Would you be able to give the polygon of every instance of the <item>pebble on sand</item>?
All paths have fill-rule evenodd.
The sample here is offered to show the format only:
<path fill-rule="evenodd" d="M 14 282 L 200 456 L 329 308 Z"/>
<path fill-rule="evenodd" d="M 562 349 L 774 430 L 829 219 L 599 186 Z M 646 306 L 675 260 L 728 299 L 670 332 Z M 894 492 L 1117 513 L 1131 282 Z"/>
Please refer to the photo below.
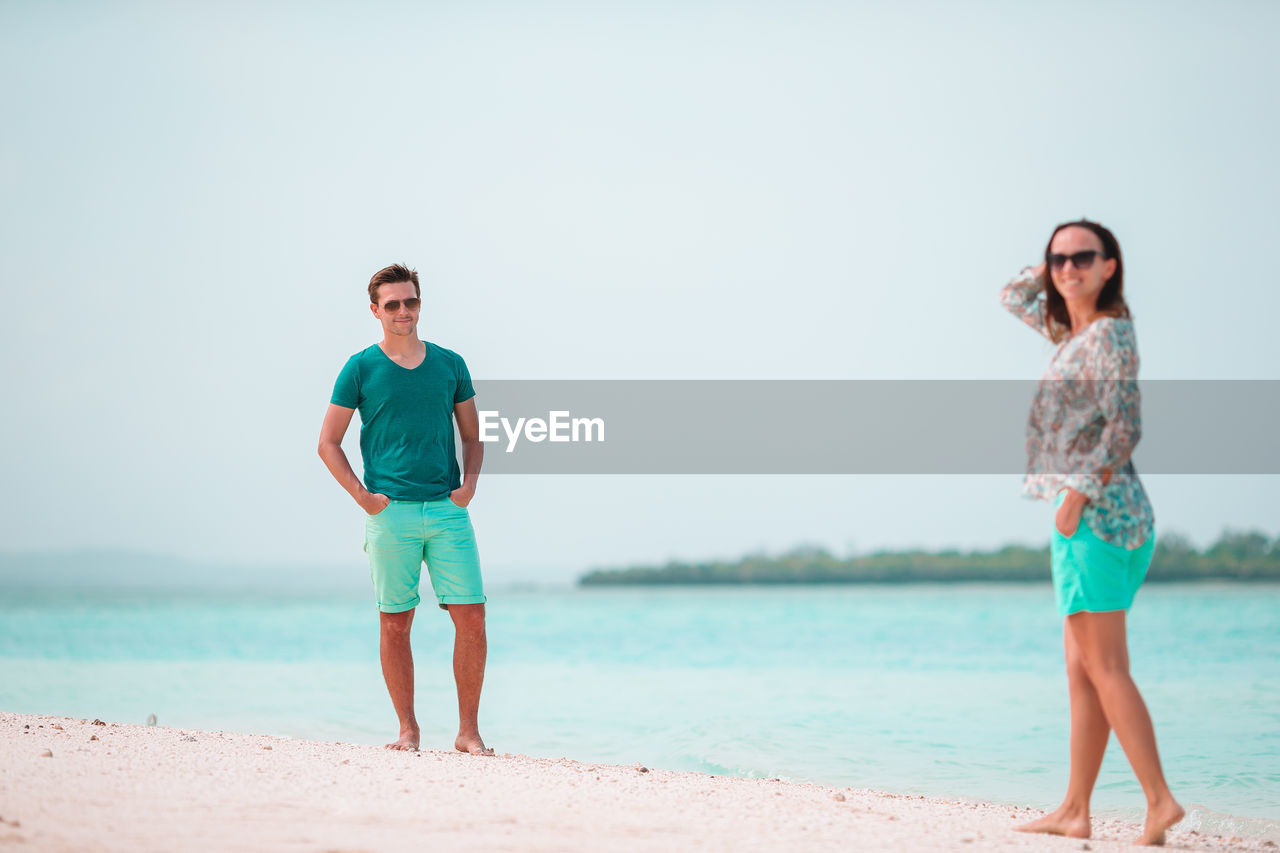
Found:
<path fill-rule="evenodd" d="M 51 750 L 47 749 L 41 753 L 41 757 L 48 757 L 52 758 L 53 754 Z"/>

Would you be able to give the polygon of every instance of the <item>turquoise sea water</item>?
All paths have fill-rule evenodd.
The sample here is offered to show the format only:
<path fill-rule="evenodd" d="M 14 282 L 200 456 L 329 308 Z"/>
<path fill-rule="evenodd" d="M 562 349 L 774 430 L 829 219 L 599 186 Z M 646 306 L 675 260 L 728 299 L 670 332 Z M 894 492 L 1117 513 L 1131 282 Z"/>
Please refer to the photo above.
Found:
<path fill-rule="evenodd" d="M 860 587 L 580 589 L 490 592 L 490 661 L 481 716 L 483 735 L 498 751 L 751 776 L 763 776 L 1040 806 L 1055 806 L 1066 784 L 1068 718 L 1059 623 L 1048 584 Z M 377 618 L 365 596 L 347 595 L 48 592 L 0 590 L 0 709 L 141 723 L 154 712 L 162 725 L 371 743 L 386 742 L 396 729 L 377 662 Z M 1280 838 L 1280 586 L 1204 585 L 1147 585 L 1130 616 L 1132 668 L 1152 712 L 1170 786 L 1191 812 L 1191 829 Z M 451 628 L 444 612 L 425 606 L 414 623 L 419 715 L 426 747 L 450 747 L 457 715 L 450 670 Z M 1145 801 L 1113 739 L 1094 796 L 1101 815 L 1138 818 Z"/>

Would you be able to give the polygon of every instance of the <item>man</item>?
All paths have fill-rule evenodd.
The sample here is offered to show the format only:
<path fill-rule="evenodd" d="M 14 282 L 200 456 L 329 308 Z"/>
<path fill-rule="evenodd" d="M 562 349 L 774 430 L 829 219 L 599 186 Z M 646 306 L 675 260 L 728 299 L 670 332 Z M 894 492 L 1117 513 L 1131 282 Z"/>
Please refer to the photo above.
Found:
<path fill-rule="evenodd" d="M 461 720 L 454 748 L 467 753 L 491 755 L 478 732 L 478 710 L 487 652 L 483 590 L 475 536 L 466 507 L 473 498 L 483 456 L 473 390 L 466 364 L 457 354 L 417 338 L 421 303 L 417 270 L 394 264 L 375 273 L 368 286 L 371 312 L 382 323 L 383 340 L 350 358 L 340 373 L 322 427 L 318 451 L 330 472 L 365 511 L 365 544 L 380 615 L 380 654 L 383 673 L 400 724 L 399 737 L 388 749 L 418 750 L 421 735 L 414 711 L 414 674 L 410 636 L 423 561 L 439 606 L 447 610 L 455 626 L 454 669 Z M 340 444 L 357 408 L 361 416 L 360 443 L 365 482 L 356 477 Z M 463 470 L 459 472 L 454 439 L 455 418 L 463 449 Z"/>

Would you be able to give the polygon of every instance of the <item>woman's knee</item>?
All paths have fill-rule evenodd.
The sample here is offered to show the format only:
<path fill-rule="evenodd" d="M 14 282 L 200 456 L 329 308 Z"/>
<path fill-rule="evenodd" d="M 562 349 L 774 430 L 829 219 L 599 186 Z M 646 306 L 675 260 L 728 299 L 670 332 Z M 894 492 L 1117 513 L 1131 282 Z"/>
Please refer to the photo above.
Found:
<path fill-rule="evenodd" d="M 1129 662 L 1122 612 L 1118 621 L 1113 613 L 1079 613 L 1068 617 L 1068 629 L 1070 633 L 1067 658 L 1076 657 L 1090 679 L 1096 683 L 1121 677 L 1128 678 Z"/>
<path fill-rule="evenodd" d="M 1108 651 L 1099 651 L 1092 654 L 1087 654 L 1082 657 L 1081 665 L 1090 680 L 1096 685 L 1101 686 L 1119 681 L 1126 681 L 1130 679 L 1127 654 Z"/>
<path fill-rule="evenodd" d="M 1088 670 L 1082 657 L 1078 654 L 1068 654 L 1066 660 L 1066 670 L 1069 682 L 1073 684 L 1088 683 L 1090 679 Z"/>

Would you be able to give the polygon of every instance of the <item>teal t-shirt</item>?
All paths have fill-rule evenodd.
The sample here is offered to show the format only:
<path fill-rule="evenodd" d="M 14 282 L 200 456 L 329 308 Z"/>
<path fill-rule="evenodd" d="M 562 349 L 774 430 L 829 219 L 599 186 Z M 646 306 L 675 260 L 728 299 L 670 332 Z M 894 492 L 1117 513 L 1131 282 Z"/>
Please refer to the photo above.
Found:
<path fill-rule="evenodd" d="M 360 437 L 365 486 L 373 493 L 382 493 L 395 500 L 428 501 L 443 499 L 462 484 L 454 439 L 453 406 L 475 396 L 467 366 L 458 354 L 425 341 L 426 356 L 420 365 L 410 371 L 391 360 L 376 344 L 351 357 L 338 376 L 331 400 L 335 405 L 358 410 L 362 423 Z"/>

